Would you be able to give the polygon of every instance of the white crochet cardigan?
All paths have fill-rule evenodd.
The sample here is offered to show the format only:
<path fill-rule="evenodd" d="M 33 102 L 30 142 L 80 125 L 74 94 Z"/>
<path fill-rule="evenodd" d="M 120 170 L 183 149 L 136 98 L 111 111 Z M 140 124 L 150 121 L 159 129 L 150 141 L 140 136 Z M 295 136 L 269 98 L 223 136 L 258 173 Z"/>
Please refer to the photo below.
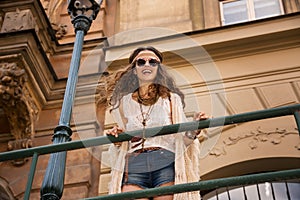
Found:
<path fill-rule="evenodd" d="M 183 139 L 184 137 L 184 133 L 176 133 L 175 152 L 175 184 L 187 183 L 192 182 L 196 182 L 200 180 L 199 165 L 200 145 L 199 140 L 194 140 L 190 145 L 186 146 Z M 109 185 L 109 194 L 120 193 L 125 163 L 125 157 L 127 153 L 128 149 L 128 141 L 122 142 L 121 146 L 117 147 L 112 144 L 109 149 L 109 153 L 111 160 L 111 175 L 112 179 Z M 182 105 L 181 100 L 179 96 L 171 93 L 172 120 L 174 124 L 186 122 L 187 120 L 182 107 L 177 105 Z M 199 200 L 200 196 L 199 191 L 192 191 L 194 192 L 180 193 L 174 195 L 174 200 Z M 120 127 L 124 127 L 124 125 L 120 114 L 119 109 L 115 109 L 113 114 L 116 121 Z"/>

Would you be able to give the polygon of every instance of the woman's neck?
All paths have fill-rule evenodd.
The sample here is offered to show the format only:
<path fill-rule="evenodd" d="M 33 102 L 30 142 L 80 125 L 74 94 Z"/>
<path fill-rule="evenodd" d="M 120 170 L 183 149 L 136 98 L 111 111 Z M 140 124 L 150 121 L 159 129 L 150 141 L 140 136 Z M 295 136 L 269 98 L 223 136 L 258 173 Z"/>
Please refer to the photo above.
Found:
<path fill-rule="evenodd" d="M 150 87 L 148 87 L 152 84 L 150 83 L 146 84 L 141 85 L 138 89 L 138 92 L 140 96 L 148 96 Z"/>
<path fill-rule="evenodd" d="M 154 84 L 147 84 L 149 85 L 144 85 L 140 87 L 139 88 L 136 92 L 134 96 L 132 97 L 135 99 L 140 103 L 144 105 L 151 105 L 155 103 L 159 97 L 158 92 L 157 86 Z"/>

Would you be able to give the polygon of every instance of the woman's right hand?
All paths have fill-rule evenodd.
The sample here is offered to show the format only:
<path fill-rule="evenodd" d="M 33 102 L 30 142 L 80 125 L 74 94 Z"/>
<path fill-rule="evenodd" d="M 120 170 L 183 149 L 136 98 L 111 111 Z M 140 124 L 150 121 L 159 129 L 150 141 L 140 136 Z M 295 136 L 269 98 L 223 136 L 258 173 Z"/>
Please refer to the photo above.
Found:
<path fill-rule="evenodd" d="M 114 127 L 106 132 L 106 135 L 111 135 L 116 137 L 117 138 L 120 133 L 124 132 L 125 131 L 121 128 L 117 126 L 114 126 Z M 115 142 L 114 145 L 118 147 L 120 147 L 122 143 L 123 142 Z"/>
<path fill-rule="evenodd" d="M 118 137 L 119 134 L 125 131 L 121 128 L 117 126 L 114 126 L 114 127 L 106 132 L 107 135 L 112 135 L 116 137 Z"/>

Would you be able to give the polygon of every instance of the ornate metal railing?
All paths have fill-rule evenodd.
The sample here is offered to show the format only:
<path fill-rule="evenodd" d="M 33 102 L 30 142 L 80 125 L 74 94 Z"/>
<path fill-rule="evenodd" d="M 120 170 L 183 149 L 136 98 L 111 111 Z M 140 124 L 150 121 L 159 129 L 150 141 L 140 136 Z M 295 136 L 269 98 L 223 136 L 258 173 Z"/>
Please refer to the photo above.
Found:
<path fill-rule="evenodd" d="M 88 199 L 116 199 L 137 198 L 154 196 L 174 193 L 178 193 L 197 190 L 202 190 L 213 189 L 223 187 L 258 183 L 268 181 L 273 181 L 295 179 L 300 179 L 300 169 L 293 169 L 291 170 L 264 173 L 234 177 L 203 181 L 202 181 L 159 188 L 149 189 L 141 191 L 130 192 L 91 198 Z M 170 125 L 146 129 L 146 137 L 177 133 L 177 132 L 221 126 L 258 120 L 278 117 L 290 115 L 294 115 L 300 136 L 300 104 L 268 109 L 222 117 L 214 118 L 202 121 L 196 121 Z M 31 187 L 33 182 L 35 169 L 39 155 L 61 152 L 95 146 L 108 144 L 112 142 L 126 141 L 139 134 L 140 130 L 135 131 L 125 132 L 117 138 L 109 136 L 102 136 L 83 140 L 71 141 L 36 147 L 23 150 L 17 150 L 9 152 L 0 153 L 0 162 L 10 160 L 29 157 L 33 157 L 30 170 L 24 199 L 29 199 Z M 65 165 L 65 163 L 61 163 L 57 165 Z"/>

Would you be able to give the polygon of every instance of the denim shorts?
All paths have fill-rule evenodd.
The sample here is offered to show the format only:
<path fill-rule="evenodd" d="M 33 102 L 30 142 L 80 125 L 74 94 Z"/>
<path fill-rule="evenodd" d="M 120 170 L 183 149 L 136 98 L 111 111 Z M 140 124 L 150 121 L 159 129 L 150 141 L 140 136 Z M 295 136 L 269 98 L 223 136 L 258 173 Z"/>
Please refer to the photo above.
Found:
<path fill-rule="evenodd" d="M 163 184 L 171 182 L 174 182 L 175 176 L 175 165 L 174 167 L 175 154 L 174 153 L 164 149 L 159 149 L 161 150 L 148 151 L 141 153 L 131 153 L 127 154 L 126 159 L 126 165 L 124 170 L 124 174 L 122 182 L 122 185 L 126 185 L 130 184 L 137 185 L 144 189 L 158 187 Z"/>

